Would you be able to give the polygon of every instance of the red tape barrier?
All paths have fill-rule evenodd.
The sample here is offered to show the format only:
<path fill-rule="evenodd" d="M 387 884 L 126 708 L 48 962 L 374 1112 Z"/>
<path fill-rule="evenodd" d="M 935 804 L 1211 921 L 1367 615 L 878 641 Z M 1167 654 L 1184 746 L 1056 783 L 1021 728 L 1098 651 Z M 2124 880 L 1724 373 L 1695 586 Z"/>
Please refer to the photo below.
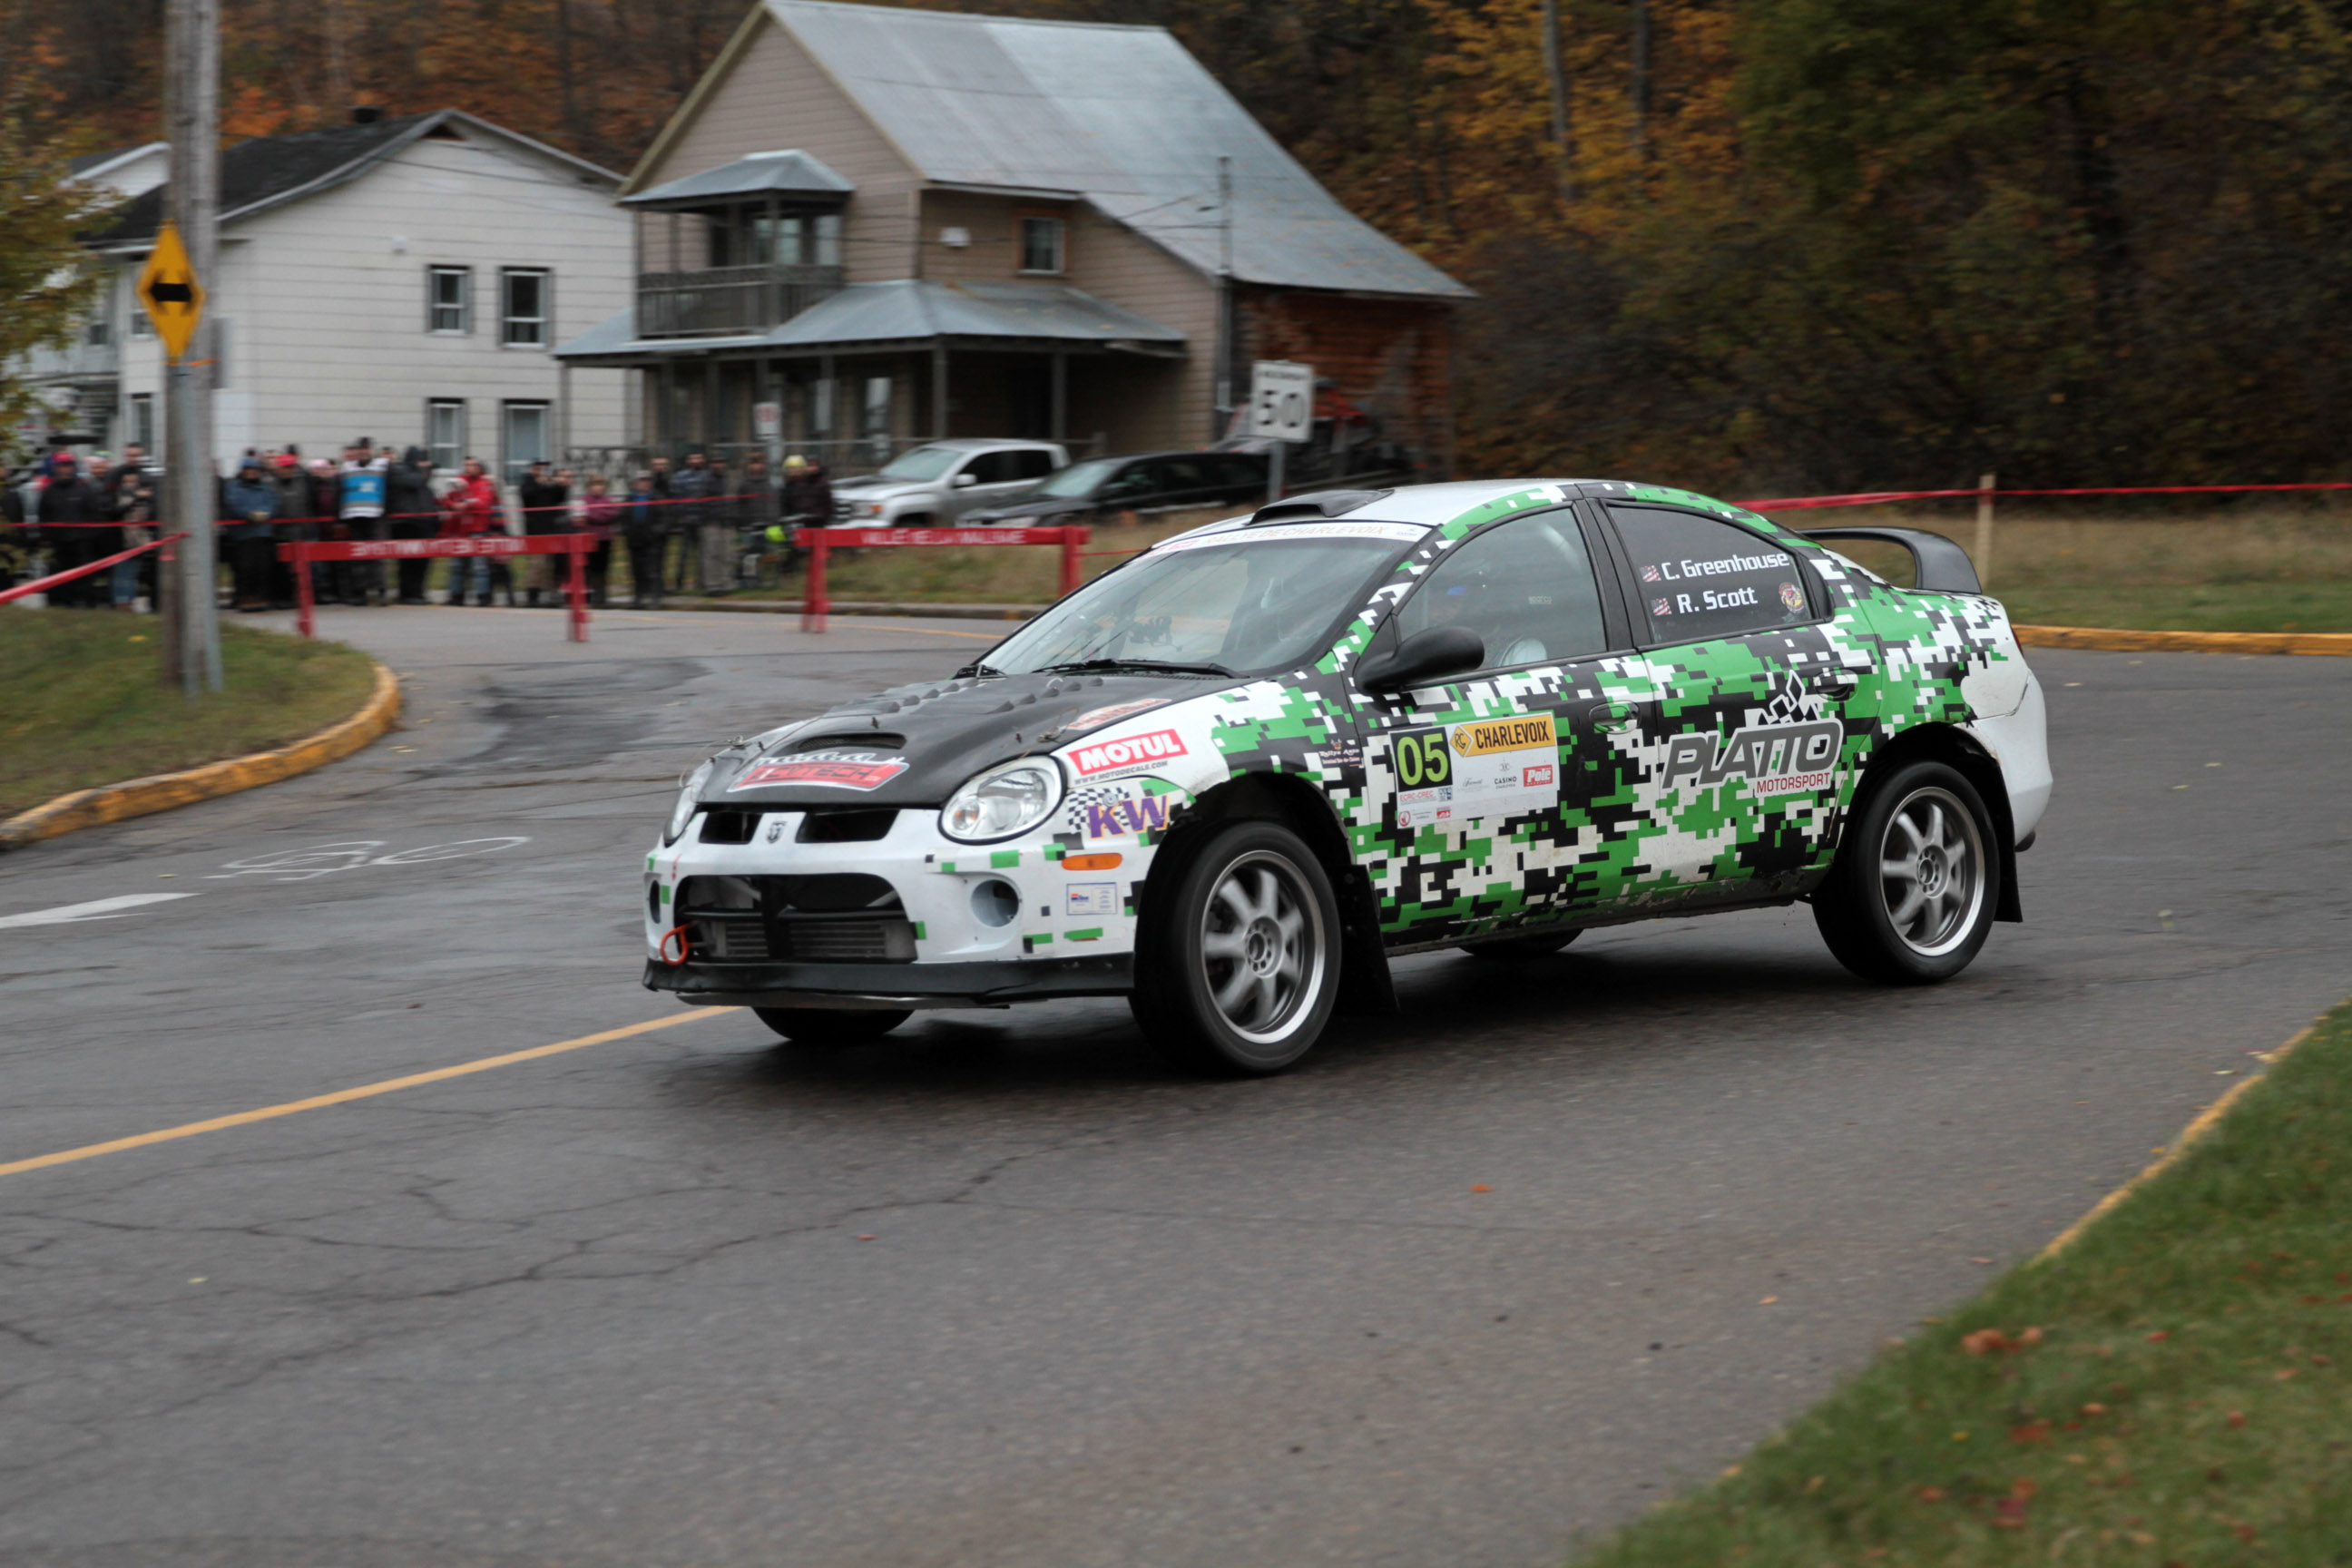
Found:
<path fill-rule="evenodd" d="M 449 510 L 385 513 L 373 517 L 308 516 L 268 519 L 271 524 L 360 523 L 425 519 L 440 520 L 453 515 Z M 761 498 L 748 493 L 716 496 L 650 498 L 642 504 L 653 506 L 711 506 Z M 131 526 L 121 522 L 40 522 L 35 519 L 18 526 L 33 529 L 106 528 Z M 625 494 L 607 497 L 613 504 L 625 510 L 639 503 L 631 496 Z M 215 519 L 216 527 L 244 526 L 249 520 L 242 518 Z M 515 508 L 520 512 L 562 510 L 569 522 L 569 501 L 557 508 Z M 505 511 L 505 504 L 501 502 L 499 510 Z"/>
<path fill-rule="evenodd" d="M 1876 504 L 1927 499 L 2233 493 L 2352 489 L 2352 480 L 2254 484 L 2144 487 L 2105 487 L 1941 489 L 1790 498 L 1740 501 L 1734 504 L 1758 511 Z"/>
<path fill-rule="evenodd" d="M 292 565 L 298 599 L 298 627 L 304 637 L 314 637 L 314 584 L 307 565 L 311 562 L 566 554 L 570 561 L 567 584 L 569 641 L 588 641 L 584 562 L 602 542 L 590 532 L 519 536 L 488 534 L 435 539 L 289 542 L 277 543 L 277 558 Z M 460 596 L 453 588 L 453 604 Z"/>
<path fill-rule="evenodd" d="M 0 591 L 1 605 L 98 572 L 143 552 L 190 536 L 184 531 L 171 534 L 88 563 Z"/>

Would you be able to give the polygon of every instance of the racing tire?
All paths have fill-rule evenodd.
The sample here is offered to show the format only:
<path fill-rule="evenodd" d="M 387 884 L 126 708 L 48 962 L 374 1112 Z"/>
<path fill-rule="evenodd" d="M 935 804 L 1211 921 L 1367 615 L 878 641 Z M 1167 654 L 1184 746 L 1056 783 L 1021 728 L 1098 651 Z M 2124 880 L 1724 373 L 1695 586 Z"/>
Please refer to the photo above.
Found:
<path fill-rule="evenodd" d="M 790 1007 L 754 1007 L 759 1019 L 793 1047 L 818 1050 L 840 1049 L 878 1038 L 909 1019 L 912 1010 L 818 1009 Z"/>
<path fill-rule="evenodd" d="M 1320 863 L 1297 834 L 1275 821 L 1246 820 L 1222 826 L 1184 862 L 1163 899 L 1149 905 L 1139 936 L 1130 1007 L 1147 1040 L 1171 1063 L 1188 1070 L 1225 1077 L 1267 1076 L 1291 1068 L 1316 1042 L 1335 1008 L 1341 970 L 1341 929 L 1336 898 Z"/>
<path fill-rule="evenodd" d="M 1995 822 L 1974 786 L 1959 773 L 1941 763 L 1921 762 L 1900 767 L 1872 789 L 1855 815 L 1827 878 L 1811 898 L 1816 925 L 1833 956 L 1857 976 L 1884 984 L 1927 984 L 1948 980 L 1967 967 L 1986 942 L 2000 900 L 2000 866 Z"/>
<path fill-rule="evenodd" d="M 1582 934 L 1582 927 L 1561 932 L 1524 936 L 1462 945 L 1460 951 L 1472 957 L 1496 962 L 1526 962 L 1542 958 L 1562 950 Z"/>

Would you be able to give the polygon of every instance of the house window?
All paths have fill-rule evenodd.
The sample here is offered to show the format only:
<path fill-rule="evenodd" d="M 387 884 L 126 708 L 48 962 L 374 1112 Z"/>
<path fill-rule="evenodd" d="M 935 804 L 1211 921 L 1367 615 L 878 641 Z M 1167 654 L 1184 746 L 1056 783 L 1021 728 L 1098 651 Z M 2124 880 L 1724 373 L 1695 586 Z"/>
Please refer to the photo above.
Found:
<path fill-rule="evenodd" d="M 152 394 L 134 394 L 130 396 L 126 444 L 134 444 L 152 453 L 155 448 L 154 398 Z"/>
<path fill-rule="evenodd" d="M 110 321 L 108 314 L 102 311 L 89 318 L 85 326 L 85 341 L 89 347 L 105 347 L 111 342 Z"/>
<path fill-rule="evenodd" d="M 462 334 L 470 331 L 470 268 L 459 267 L 435 267 L 428 268 L 428 331 L 436 333 Z"/>
<path fill-rule="evenodd" d="M 456 473 L 464 458 L 467 443 L 467 403 L 460 399 L 436 399 L 428 402 L 425 444 L 436 472 Z"/>
<path fill-rule="evenodd" d="M 1020 270 L 1024 273 L 1059 274 L 1065 270 L 1065 224 L 1061 218 L 1025 216 L 1020 220 L 1022 244 Z"/>
<path fill-rule="evenodd" d="M 811 258 L 816 266 L 840 267 L 842 263 L 842 250 L 843 216 L 837 212 L 818 215 L 814 220 L 814 255 Z"/>
<path fill-rule="evenodd" d="M 552 460 L 550 450 L 551 414 L 550 405 L 542 402 L 507 402 L 503 406 L 502 469 L 509 482 L 519 482 L 531 463 Z"/>
<path fill-rule="evenodd" d="M 551 275 L 544 269 L 507 268 L 501 272 L 501 293 L 502 342 L 504 346 L 545 348 L 548 344 L 551 312 Z"/>

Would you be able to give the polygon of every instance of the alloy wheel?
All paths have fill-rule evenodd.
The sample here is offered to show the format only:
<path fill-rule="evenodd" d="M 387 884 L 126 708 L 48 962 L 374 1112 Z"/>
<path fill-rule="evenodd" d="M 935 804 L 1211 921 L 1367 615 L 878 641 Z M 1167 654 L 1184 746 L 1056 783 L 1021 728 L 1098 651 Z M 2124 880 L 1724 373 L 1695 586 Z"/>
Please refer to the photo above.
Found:
<path fill-rule="evenodd" d="M 1984 844 L 1973 816 L 1958 797 L 1942 787 L 1927 786 L 1907 795 L 1889 816 L 1880 856 L 1880 884 L 1889 921 L 1897 939 L 1922 957 L 1938 957 L 1965 942 L 1975 926 L 1986 889 Z"/>
<path fill-rule="evenodd" d="M 1326 951 L 1320 910 L 1296 867 L 1283 857 L 1261 849 L 1245 854 L 1228 866 L 1211 892 L 1202 913 L 1201 950 L 1212 1002 L 1227 1026 L 1248 1040 L 1261 1044 L 1280 1038 L 1322 986 Z"/>

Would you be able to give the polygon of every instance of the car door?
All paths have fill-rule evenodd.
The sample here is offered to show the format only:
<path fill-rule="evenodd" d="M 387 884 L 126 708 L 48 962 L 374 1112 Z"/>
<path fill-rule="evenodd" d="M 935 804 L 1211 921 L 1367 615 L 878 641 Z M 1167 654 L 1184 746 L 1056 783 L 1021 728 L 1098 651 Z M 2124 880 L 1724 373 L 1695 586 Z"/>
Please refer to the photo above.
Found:
<path fill-rule="evenodd" d="M 1829 597 L 1800 553 L 1759 531 L 1681 507 L 1610 502 L 1604 507 L 1657 703 L 1643 739 L 1635 895 L 1666 904 L 1740 900 L 1793 891 L 1834 852 L 1837 809 L 1852 759 L 1849 704 L 1860 682 L 1825 631 Z"/>
<path fill-rule="evenodd" d="M 948 506 L 954 517 L 985 507 L 1005 503 L 1022 497 L 1032 481 L 1023 479 L 1014 449 L 982 450 L 969 458 L 950 482 Z"/>
<path fill-rule="evenodd" d="M 1186 456 L 1159 458 L 1153 464 L 1157 492 L 1148 504 L 1155 508 L 1173 509 L 1213 504 L 1215 495 L 1204 457 Z"/>
<path fill-rule="evenodd" d="M 1359 837 L 1359 858 L 1372 879 L 1381 927 L 1392 944 L 1432 944 L 1602 908 L 1623 897 L 1631 884 L 1635 751 L 1651 698 L 1615 573 L 1596 569 L 1598 528 L 1567 507 L 1512 516 L 1473 535 L 1441 555 L 1376 636 L 1366 658 L 1420 631 L 1454 625 L 1477 631 L 1486 650 L 1480 669 L 1415 691 L 1357 695 L 1366 769 L 1367 813 L 1380 811 L 1380 831 Z"/>
<path fill-rule="evenodd" d="M 1105 514 L 1134 510 L 1151 504 L 1151 499 L 1157 492 L 1157 482 L 1150 459 L 1138 459 L 1122 466 L 1098 487 L 1093 498 L 1098 512 Z"/>

